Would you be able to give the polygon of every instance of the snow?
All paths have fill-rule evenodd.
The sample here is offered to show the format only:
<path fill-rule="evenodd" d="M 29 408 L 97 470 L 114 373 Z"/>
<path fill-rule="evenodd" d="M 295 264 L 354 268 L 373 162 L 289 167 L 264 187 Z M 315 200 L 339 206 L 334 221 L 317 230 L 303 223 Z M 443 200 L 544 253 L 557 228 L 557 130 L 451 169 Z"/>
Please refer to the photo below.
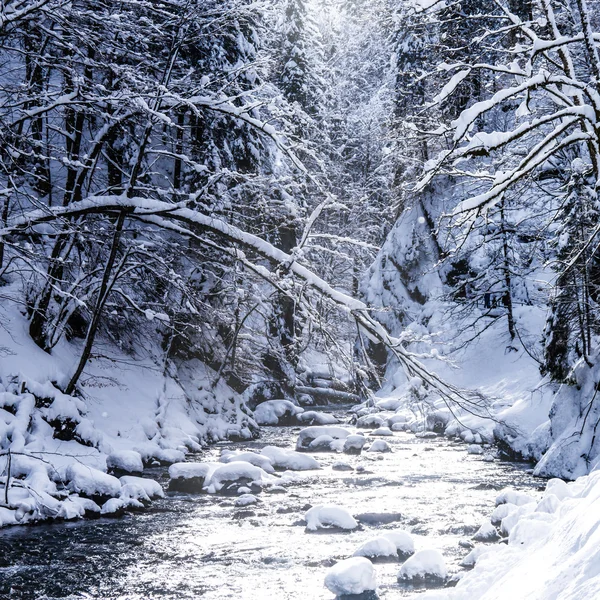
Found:
<path fill-rule="evenodd" d="M 237 507 L 242 507 L 252 505 L 258 503 L 259 501 L 257 497 L 251 494 L 242 494 L 235 500 L 234 505 Z"/>
<path fill-rule="evenodd" d="M 489 542 L 497 540 L 499 537 L 498 533 L 496 529 L 490 521 L 485 521 L 481 526 L 477 532 L 473 535 L 473 540 L 483 542 Z"/>
<path fill-rule="evenodd" d="M 141 477 L 131 476 L 124 476 L 119 479 L 124 489 L 126 485 L 143 490 L 143 494 L 139 494 L 141 497 L 144 493 L 149 499 L 164 497 L 164 492 L 162 487 L 156 480 Z"/>
<path fill-rule="evenodd" d="M 393 432 L 387 427 L 381 427 L 369 433 L 372 436 L 393 436 Z"/>
<path fill-rule="evenodd" d="M 140 453 L 132 450 L 121 450 L 109 454 L 106 459 L 106 462 L 108 469 L 115 469 L 130 473 L 141 473 L 143 470 L 143 463 Z"/>
<path fill-rule="evenodd" d="M 376 590 L 377 586 L 375 569 L 372 564 L 368 559 L 361 557 L 354 557 L 337 562 L 328 572 L 325 578 L 325 585 L 329 591 L 338 596 L 361 594 L 370 591 Z"/>
<path fill-rule="evenodd" d="M 320 438 L 323 440 L 324 436 L 333 440 L 344 440 L 352 433 L 348 430 L 340 427 L 330 426 L 311 426 L 300 431 L 296 446 L 297 450 L 303 450 L 307 449 L 315 439 Z"/>
<path fill-rule="evenodd" d="M 66 472 L 67 486 L 69 490 L 91 497 L 96 496 L 119 496 L 121 491 L 121 482 L 115 477 L 107 474 L 97 469 L 76 462 L 68 466 Z"/>
<path fill-rule="evenodd" d="M 395 544 L 392 540 L 385 536 L 381 536 L 367 541 L 357 548 L 353 555 L 354 556 L 359 556 L 368 558 L 391 557 L 397 557 L 397 549 Z"/>
<path fill-rule="evenodd" d="M 315 459 L 309 455 L 273 446 L 265 446 L 260 453 L 269 459 L 274 468 L 279 469 L 285 469 L 293 471 L 300 471 L 317 469 L 321 469 L 320 463 Z"/>
<path fill-rule="evenodd" d="M 364 436 L 360 435 L 350 435 L 344 440 L 343 452 L 351 454 L 359 454 L 364 446 L 367 442 L 367 440 Z"/>
<path fill-rule="evenodd" d="M 273 483 L 277 480 L 260 468 L 246 462 L 238 462 L 234 461 L 223 465 L 220 465 L 213 470 L 205 481 L 204 487 L 208 493 L 213 494 L 229 488 L 230 485 L 239 482 L 248 482 L 262 488 L 265 485 Z"/>
<path fill-rule="evenodd" d="M 370 446 L 367 451 L 370 452 L 376 452 L 383 453 L 392 451 L 391 446 L 384 440 L 375 440 Z"/>
<path fill-rule="evenodd" d="M 513 504 L 519 506 L 531 503 L 537 501 L 532 496 L 524 492 L 512 489 L 513 488 L 505 488 L 497 495 L 496 500 L 496 506 L 507 503 Z"/>
<path fill-rule="evenodd" d="M 308 510 L 304 516 L 306 523 L 306 528 L 311 531 L 315 531 L 319 529 L 330 527 L 348 530 L 356 529 L 359 525 L 349 511 L 341 507 L 332 505 L 317 505 Z"/>
<path fill-rule="evenodd" d="M 217 463 L 191 463 L 185 462 L 183 463 L 174 463 L 169 467 L 168 472 L 171 479 L 183 479 L 200 478 L 204 479 L 218 467 Z"/>
<path fill-rule="evenodd" d="M 338 424 L 340 421 L 334 416 L 328 413 L 323 412 L 311 411 L 307 411 L 303 413 L 296 416 L 299 423 L 313 425 L 331 425 Z"/>
<path fill-rule="evenodd" d="M 509 600 L 522 597 L 531 600 L 585 600 L 600 597 L 600 556 L 598 552 L 600 545 L 600 471 L 595 471 L 566 485 L 568 492 L 561 500 L 554 490 L 560 487 L 557 483 L 547 486 L 542 499 L 513 509 L 520 514 L 511 528 L 507 545 L 492 546 L 494 552 L 484 552 L 477 557 L 474 569 L 463 577 L 454 589 L 424 593 L 421 600 Z M 560 504 L 552 513 L 547 512 L 548 505 Z"/>
<path fill-rule="evenodd" d="M 414 554 L 415 550 L 415 546 L 413 538 L 408 532 L 399 530 L 401 531 L 395 531 L 385 532 L 383 536 L 391 541 L 395 546 L 398 554 L 405 556 Z"/>
<path fill-rule="evenodd" d="M 304 409 L 287 400 L 270 400 L 262 403 L 257 406 L 254 411 L 254 420 L 260 425 L 278 425 L 283 420 L 287 419 L 288 421 L 303 413 Z"/>
<path fill-rule="evenodd" d="M 440 582 L 447 578 L 448 573 L 444 558 L 438 550 L 433 549 L 419 550 L 403 564 L 399 572 L 398 577 L 399 581 L 407 581 L 414 582 L 432 580 L 440 580 Z"/>
<path fill-rule="evenodd" d="M 233 461 L 238 461 L 247 462 L 258 467 L 259 467 L 268 473 L 273 473 L 275 470 L 271 460 L 267 455 L 260 454 L 248 451 L 242 452 L 227 450 L 223 450 L 221 456 L 220 461 L 224 463 L 229 463 Z"/>

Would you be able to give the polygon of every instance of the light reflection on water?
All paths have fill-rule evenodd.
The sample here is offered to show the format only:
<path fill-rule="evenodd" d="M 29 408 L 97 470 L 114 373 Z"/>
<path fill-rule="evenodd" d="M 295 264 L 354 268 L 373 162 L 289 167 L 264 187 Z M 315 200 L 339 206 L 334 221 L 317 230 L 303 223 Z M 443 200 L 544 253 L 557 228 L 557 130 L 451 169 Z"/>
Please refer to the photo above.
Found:
<path fill-rule="evenodd" d="M 0 532 L 0 598 L 77 597 L 138 600 L 154 598 L 176 600 L 237 598 L 242 599 L 320 600 L 333 598 L 322 584 L 327 568 L 337 560 L 351 556 L 358 546 L 381 530 L 408 529 L 414 533 L 417 549 L 436 548 L 442 551 L 452 571 L 459 571 L 458 562 L 469 552 L 457 543 L 472 536 L 492 510 L 497 490 L 509 485 L 520 488 L 535 488 L 543 483 L 527 474 L 523 465 L 483 461 L 480 456 L 467 455 L 464 445 L 457 445 L 445 439 L 421 440 L 405 432 L 386 439 L 395 450 L 390 454 L 352 456 L 320 453 L 316 456 L 324 467 L 322 471 L 304 473 L 286 494 L 261 494 L 261 504 L 236 509 L 230 497 L 172 495 L 154 504 L 153 510 L 116 520 L 103 520 L 12 529 Z M 336 503 L 354 513 L 401 513 L 401 521 L 379 526 L 365 525 L 362 530 L 349 533 L 310 534 L 298 523 L 309 504 Z M 401 598 L 413 593 L 396 583 L 398 563 L 376 564 L 381 599 Z M 268 428 L 260 441 L 225 445 L 237 449 L 258 449 L 268 443 L 292 448 L 297 435 L 288 428 Z M 330 465 L 340 460 L 366 469 L 362 473 L 333 471 Z M 202 455 L 201 460 L 217 460 L 224 445 L 217 445 Z"/>

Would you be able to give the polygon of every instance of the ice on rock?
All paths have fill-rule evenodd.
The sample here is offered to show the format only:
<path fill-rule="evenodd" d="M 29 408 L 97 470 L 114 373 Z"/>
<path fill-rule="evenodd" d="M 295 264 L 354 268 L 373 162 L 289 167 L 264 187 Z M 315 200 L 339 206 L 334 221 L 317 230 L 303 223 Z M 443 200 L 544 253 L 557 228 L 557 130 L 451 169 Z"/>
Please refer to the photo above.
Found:
<path fill-rule="evenodd" d="M 401 558 L 405 558 L 414 554 L 415 550 L 414 541 L 412 537 L 408 532 L 400 530 L 401 531 L 393 531 L 384 533 L 383 536 L 391 541 L 395 545 L 397 553 Z"/>
<path fill-rule="evenodd" d="M 313 441 L 320 437 L 325 436 L 332 438 L 332 440 L 345 440 L 351 433 L 350 431 L 342 427 L 330 426 L 311 426 L 300 431 L 296 447 L 297 450 L 307 450 Z"/>
<path fill-rule="evenodd" d="M 393 436 L 393 433 L 390 428 L 386 427 L 379 427 L 379 428 L 375 430 L 370 433 L 371 436 Z"/>
<path fill-rule="evenodd" d="M 108 496 L 112 497 L 120 495 L 121 489 L 121 483 L 117 478 L 92 467 L 87 466 L 77 462 L 68 465 L 66 472 L 67 488 L 71 491 L 90 497 L 99 496 Z"/>
<path fill-rule="evenodd" d="M 347 454 L 360 454 L 367 441 L 364 435 L 350 435 L 344 440 L 343 452 Z"/>
<path fill-rule="evenodd" d="M 378 453 L 390 452 L 392 451 L 391 446 L 384 440 L 377 440 L 372 443 L 368 449 L 369 452 L 380 452 Z"/>
<path fill-rule="evenodd" d="M 261 454 L 268 458 L 275 469 L 286 469 L 292 471 L 300 471 L 317 469 L 321 469 L 320 463 L 315 459 L 309 455 L 273 446 L 266 446 L 261 450 Z"/>
<path fill-rule="evenodd" d="M 308 425 L 334 425 L 340 422 L 337 418 L 330 414 L 322 412 L 312 411 L 308 411 L 297 415 L 297 422 Z"/>
<path fill-rule="evenodd" d="M 413 555 L 402 565 L 398 575 L 398 580 L 402 582 L 407 582 L 417 584 L 441 585 L 446 581 L 448 574 L 444 558 L 440 552 L 434 549 L 426 549 L 418 552 Z"/>
<path fill-rule="evenodd" d="M 500 492 L 496 498 L 496 506 L 507 503 L 516 504 L 514 505 L 520 506 L 531 503 L 535 503 L 536 499 L 529 495 L 523 492 L 509 488 L 504 488 Z"/>
<path fill-rule="evenodd" d="M 387 536 L 381 536 L 367 541 L 357 548 L 353 555 L 363 557 L 370 559 L 385 558 L 397 558 L 398 554 L 396 546 Z"/>
<path fill-rule="evenodd" d="M 329 591 L 337 596 L 356 595 L 368 592 L 375 591 L 377 586 L 375 569 L 370 561 L 363 557 L 353 557 L 339 562 L 330 569 L 325 578 L 325 585 Z"/>
<path fill-rule="evenodd" d="M 275 470 L 271 461 L 267 456 L 248 451 L 246 452 L 239 452 L 228 450 L 223 450 L 220 461 L 224 463 L 228 463 L 235 461 L 247 462 L 262 469 L 268 473 L 273 473 Z"/>
<path fill-rule="evenodd" d="M 315 531 L 326 528 L 334 528 L 346 530 L 352 530 L 360 526 L 349 511 L 341 507 L 332 505 L 319 505 L 313 507 L 306 512 L 304 516 L 306 523 L 306 528 L 310 531 Z"/>
<path fill-rule="evenodd" d="M 257 497 L 251 494 L 243 494 L 236 499 L 234 503 L 235 507 L 242 507 L 252 505 L 258 503 L 259 501 Z"/>
<path fill-rule="evenodd" d="M 496 541 L 499 537 L 497 530 L 491 522 L 485 521 L 481 526 L 477 532 L 474 535 L 472 539 L 476 541 L 483 542 L 491 542 Z"/>
<path fill-rule="evenodd" d="M 128 473 L 142 473 L 144 468 L 144 467 L 140 453 L 135 451 L 126 451 L 119 451 L 113 452 L 107 456 L 106 460 L 107 468 L 114 471 L 116 470 Z"/>
<path fill-rule="evenodd" d="M 258 405 L 254 411 L 254 419 L 260 425 L 276 425 L 291 424 L 295 422 L 295 418 L 300 414 L 304 412 L 304 409 L 287 400 L 269 400 Z"/>

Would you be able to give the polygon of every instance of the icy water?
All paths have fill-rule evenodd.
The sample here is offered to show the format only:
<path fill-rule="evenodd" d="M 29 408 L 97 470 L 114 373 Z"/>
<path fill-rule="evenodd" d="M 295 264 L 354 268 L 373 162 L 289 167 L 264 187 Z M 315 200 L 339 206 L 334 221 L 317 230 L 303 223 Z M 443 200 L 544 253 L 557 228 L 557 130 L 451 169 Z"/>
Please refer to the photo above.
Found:
<path fill-rule="evenodd" d="M 350 556 L 360 544 L 383 530 L 408 529 L 414 536 L 417 549 L 436 548 L 443 552 L 453 573 L 462 570 L 457 563 L 470 551 L 458 545 L 461 540 L 468 540 L 492 511 L 497 490 L 509 486 L 532 492 L 544 483 L 528 474 L 526 465 L 496 461 L 484 462 L 480 456 L 468 455 L 464 446 L 443 438 L 420 439 L 409 433 L 395 433 L 393 438 L 386 438 L 394 453 L 354 456 L 320 453 L 315 455 L 324 467 L 321 471 L 305 472 L 286 494 L 262 494 L 260 505 L 235 509 L 232 497 L 174 494 L 155 502 L 151 510 L 117 519 L 105 519 L 0 530 L 0 599 L 72 598 L 189 600 L 193 599 L 294 600 L 333 599 L 322 583 L 329 566 L 336 561 Z M 310 505 L 333 503 L 347 508 L 364 523 L 361 530 L 348 533 L 307 533 L 299 522 Z M 253 442 L 218 444 L 197 460 L 217 460 L 222 449 L 259 449 L 267 443 L 293 449 L 298 428 L 265 428 L 262 439 Z M 381 598 L 389 600 L 411 596 L 415 591 L 400 586 L 396 580 L 399 563 L 376 564 Z M 331 464 L 341 460 L 355 467 L 363 465 L 364 472 L 332 471 Z M 148 475 L 167 483 L 166 470 L 156 470 Z"/>

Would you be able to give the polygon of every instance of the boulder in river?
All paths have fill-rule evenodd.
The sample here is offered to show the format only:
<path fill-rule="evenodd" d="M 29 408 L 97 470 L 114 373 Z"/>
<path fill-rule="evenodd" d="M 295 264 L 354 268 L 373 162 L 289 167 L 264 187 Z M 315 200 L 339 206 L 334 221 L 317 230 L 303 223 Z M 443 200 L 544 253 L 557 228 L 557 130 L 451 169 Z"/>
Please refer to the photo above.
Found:
<path fill-rule="evenodd" d="M 399 582 L 414 585 L 441 586 L 445 584 L 448 576 L 448 573 L 444 558 L 440 552 L 434 549 L 428 549 L 419 551 L 409 558 L 402 566 L 399 572 L 398 577 Z"/>
<path fill-rule="evenodd" d="M 363 557 L 353 557 L 339 562 L 330 569 L 325 578 L 325 585 L 329 591 L 338 596 L 345 596 L 363 594 L 370 592 L 375 592 L 377 585 L 375 569 L 370 561 Z"/>
<path fill-rule="evenodd" d="M 350 431 L 344 428 L 335 426 L 311 426 L 300 431 L 296 446 L 296 450 L 316 450 L 310 447 L 312 442 L 320 438 L 323 443 L 323 449 L 327 448 L 332 451 L 333 449 L 331 441 L 326 445 L 324 442 L 324 436 L 328 436 L 332 441 L 345 440 L 351 433 Z"/>

